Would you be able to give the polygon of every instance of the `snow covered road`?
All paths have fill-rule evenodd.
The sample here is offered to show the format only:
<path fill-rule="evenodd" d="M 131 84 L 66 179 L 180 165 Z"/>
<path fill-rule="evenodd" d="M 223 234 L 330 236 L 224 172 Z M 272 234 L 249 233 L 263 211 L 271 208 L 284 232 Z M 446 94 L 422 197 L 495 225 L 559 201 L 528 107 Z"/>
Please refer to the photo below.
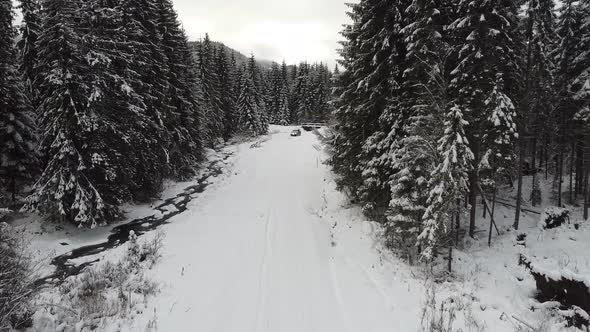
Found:
<path fill-rule="evenodd" d="M 306 132 L 301 137 L 291 138 L 289 127 L 272 127 L 273 134 L 256 149 L 244 144 L 239 146 L 228 177 L 206 191 L 202 197 L 191 203 L 186 213 L 164 228 L 167 234 L 164 257 L 151 273 L 163 284 L 162 293 L 150 303 L 137 328 L 143 331 L 147 320 L 155 320 L 158 331 L 235 331 L 270 332 L 413 331 L 418 325 L 417 314 L 423 294 L 416 286 L 389 282 L 397 272 L 390 261 L 384 263 L 372 236 L 372 224 L 363 220 L 356 210 L 344 208 L 345 200 L 336 190 L 329 167 L 322 163 L 326 157 L 315 134 Z M 396 299 L 392 294 L 399 294 L 404 297 Z"/>

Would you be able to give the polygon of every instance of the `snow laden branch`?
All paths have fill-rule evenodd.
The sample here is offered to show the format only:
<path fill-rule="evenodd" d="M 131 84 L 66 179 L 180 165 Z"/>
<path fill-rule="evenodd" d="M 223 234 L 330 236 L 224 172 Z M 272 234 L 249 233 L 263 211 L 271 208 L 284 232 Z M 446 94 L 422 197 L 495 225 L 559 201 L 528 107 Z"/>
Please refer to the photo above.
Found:
<path fill-rule="evenodd" d="M 426 260 L 432 260 L 435 256 L 439 247 L 443 242 L 452 224 L 452 214 L 459 213 L 456 201 L 468 188 L 468 173 L 472 166 L 473 154 L 468 146 L 468 141 L 465 135 L 464 128 L 468 123 L 463 119 L 463 114 L 458 106 L 453 106 L 446 115 L 444 135 L 439 140 L 438 151 L 440 155 L 440 159 L 435 169 L 432 173 L 429 183 L 430 193 L 427 201 L 428 207 L 425 212 L 423 230 L 418 239 L 419 245 L 423 248 L 422 257 Z"/>

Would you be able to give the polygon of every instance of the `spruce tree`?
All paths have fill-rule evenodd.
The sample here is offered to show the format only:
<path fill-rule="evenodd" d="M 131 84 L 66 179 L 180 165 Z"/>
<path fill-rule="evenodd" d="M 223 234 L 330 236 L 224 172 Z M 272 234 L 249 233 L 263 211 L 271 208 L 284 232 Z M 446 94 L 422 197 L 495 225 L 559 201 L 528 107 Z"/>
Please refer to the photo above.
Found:
<path fill-rule="evenodd" d="M 405 83 L 406 79 L 404 75 L 408 65 L 407 50 L 402 29 L 408 19 L 406 12 L 409 2 L 401 0 L 392 2 L 387 1 L 366 1 L 360 32 L 359 56 L 356 70 L 359 98 L 356 111 L 360 117 L 359 121 L 363 122 L 361 135 L 365 137 L 361 142 L 358 169 L 361 170 L 362 184 L 357 190 L 357 194 L 363 203 L 363 208 L 366 214 L 377 219 L 384 218 L 389 205 L 390 181 L 395 170 L 391 167 L 392 159 L 391 149 L 403 135 L 402 130 L 407 120 L 412 99 Z"/>
<path fill-rule="evenodd" d="M 269 108 L 270 122 L 273 124 L 278 124 L 281 120 L 280 111 L 283 87 L 283 82 L 281 74 L 281 70 L 277 62 L 273 62 L 271 66 L 270 78 L 270 98 L 268 106 Z"/>
<path fill-rule="evenodd" d="M 171 143 L 168 151 L 169 161 L 172 166 L 174 176 L 178 178 L 185 178 L 194 174 L 196 163 L 201 159 L 202 147 L 201 119 L 204 119 L 205 113 L 199 113 L 205 110 L 198 110 L 198 93 L 196 75 L 194 71 L 194 60 L 185 33 L 181 28 L 171 0 L 154 0 L 158 12 L 157 23 L 158 32 L 161 37 L 161 47 L 166 60 L 166 69 L 165 76 L 167 83 L 163 107 L 165 116 L 164 124 L 171 135 Z"/>
<path fill-rule="evenodd" d="M 39 0 L 20 0 L 19 10 L 20 8 L 23 18 L 23 23 L 20 28 L 21 38 L 17 44 L 20 54 L 20 63 L 19 70 L 23 77 L 24 81 L 29 97 L 33 103 L 33 105 L 36 105 L 35 99 L 38 92 L 32 90 L 36 75 L 36 71 L 38 63 L 38 54 L 36 45 L 40 32 L 41 24 Z"/>
<path fill-rule="evenodd" d="M 479 180 L 477 169 L 481 159 L 488 147 L 484 146 L 483 137 L 490 128 L 487 124 L 487 120 L 493 109 L 491 105 L 487 108 L 485 101 L 495 89 L 507 96 L 512 100 L 516 91 L 517 75 L 519 71 L 515 50 L 517 17 L 516 13 L 517 9 L 516 5 L 513 1 L 489 0 L 462 0 L 459 4 L 459 17 L 449 26 L 456 40 L 460 41 L 456 68 L 452 72 L 453 78 L 451 86 L 456 103 L 464 112 L 465 119 L 469 124 L 465 129 L 470 144 L 470 148 L 474 155 L 469 184 L 469 202 L 471 206 L 469 235 L 473 237 L 475 233 L 476 201 Z M 500 86 L 496 85 L 499 81 L 504 83 Z"/>
<path fill-rule="evenodd" d="M 261 111 L 258 106 L 256 94 L 256 89 L 253 81 L 251 77 L 248 75 L 242 79 L 238 101 L 238 109 L 240 114 L 239 127 L 241 131 L 253 135 L 265 134 L 263 122 L 261 116 Z"/>
<path fill-rule="evenodd" d="M 219 85 L 219 92 L 221 109 L 223 113 L 223 139 L 226 141 L 230 139 L 237 129 L 238 114 L 236 108 L 235 83 L 234 84 L 235 77 L 234 66 L 229 62 L 225 48 L 223 47 L 217 50 L 216 63 L 216 74 Z"/>
<path fill-rule="evenodd" d="M 469 148 L 469 143 L 466 136 L 465 128 L 468 124 L 463 118 L 463 114 L 457 106 L 452 106 L 445 117 L 444 132 L 439 141 L 438 147 L 439 159 L 429 181 L 429 197 L 427 201 L 427 207 L 424 217 L 424 223 L 422 232 L 418 237 L 419 243 L 422 248 L 422 257 L 427 260 L 432 260 L 446 237 L 451 236 L 449 231 L 453 228 L 454 220 L 453 216 L 459 213 L 457 201 L 468 188 L 468 174 L 472 165 L 474 156 Z"/>
<path fill-rule="evenodd" d="M 202 92 L 202 97 L 201 106 L 204 112 L 203 117 L 205 121 L 204 125 L 207 130 L 208 142 L 212 143 L 219 138 L 223 137 L 225 132 L 224 125 L 224 119 L 225 115 L 220 88 L 221 81 L 216 70 L 216 62 L 215 48 L 211 42 L 208 33 L 205 37 L 197 46 L 199 82 Z"/>
<path fill-rule="evenodd" d="M 162 38 L 158 31 L 157 20 L 159 14 L 154 0 L 122 0 L 117 7 L 121 14 L 121 24 L 124 28 L 122 33 L 115 34 L 115 36 L 121 36 L 125 42 L 123 53 L 133 61 L 126 61 L 126 76 L 134 91 L 141 99 L 143 112 L 148 116 L 150 123 L 139 136 L 145 136 L 146 149 L 141 150 L 140 161 L 136 164 L 135 181 L 139 192 L 146 196 L 143 200 L 161 189 L 163 179 L 173 173 L 170 163 L 168 151 L 172 143 L 171 132 L 166 128 L 165 123 L 174 114 L 167 114 L 170 110 L 165 104 L 168 83 L 166 79 L 167 64 L 161 43 Z"/>
<path fill-rule="evenodd" d="M 108 164 L 112 160 L 104 160 L 101 151 L 91 149 L 87 144 L 101 138 L 95 136 L 97 128 L 103 130 L 108 128 L 103 115 L 89 110 L 87 105 L 100 96 L 100 91 L 91 88 L 87 75 L 90 69 L 83 53 L 83 39 L 74 26 L 79 21 L 81 4 L 77 1 L 63 0 L 47 0 L 43 2 L 44 20 L 39 38 L 39 57 L 43 71 L 37 81 L 41 90 L 40 122 L 43 129 L 41 147 L 47 158 L 44 171 L 35 186 L 35 192 L 28 198 L 24 209 L 39 212 L 54 219 L 70 221 L 80 226 L 93 227 L 106 220 L 116 218 L 119 214 L 117 206 L 120 202 L 117 196 L 103 196 L 101 189 L 112 186 L 117 172 Z M 109 177 L 102 182 L 107 185 L 102 187 L 97 184 L 94 173 L 98 168 Z"/>
<path fill-rule="evenodd" d="M 9 186 L 13 201 L 16 201 L 17 186 L 24 181 L 30 181 L 37 172 L 38 163 L 36 145 L 36 136 L 31 104 L 26 97 L 21 78 L 16 69 L 18 64 L 14 42 L 15 32 L 13 26 L 13 8 L 10 0 L 1 0 L 0 5 L 0 176 Z"/>

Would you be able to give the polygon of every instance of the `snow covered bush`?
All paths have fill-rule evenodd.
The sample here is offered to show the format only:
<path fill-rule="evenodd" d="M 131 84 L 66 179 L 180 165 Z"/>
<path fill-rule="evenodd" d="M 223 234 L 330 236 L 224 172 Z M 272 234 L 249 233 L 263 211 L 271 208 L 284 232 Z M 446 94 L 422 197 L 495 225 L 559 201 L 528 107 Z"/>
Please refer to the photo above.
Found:
<path fill-rule="evenodd" d="M 422 318 L 421 322 L 423 331 L 428 332 L 454 332 L 453 326 L 457 317 L 455 304 L 451 298 L 441 302 L 438 306 L 437 301 L 436 287 L 434 283 L 426 288 L 426 294 L 424 306 L 422 309 Z"/>
<path fill-rule="evenodd" d="M 543 229 L 551 229 L 559 227 L 565 223 L 569 223 L 570 219 L 569 217 L 570 211 L 566 209 L 562 208 L 555 207 L 551 207 L 546 209 L 541 216 L 540 224 L 539 226 Z"/>
<path fill-rule="evenodd" d="M 17 233 L 3 222 L 0 226 L 0 331 L 10 327 L 19 328 L 30 326 L 31 322 L 30 318 L 31 314 L 30 305 L 30 301 L 37 291 L 33 285 L 34 280 L 30 258 L 26 252 L 23 240 Z"/>
<path fill-rule="evenodd" d="M 86 270 L 80 275 L 67 279 L 59 288 L 60 303 L 53 305 L 50 320 L 54 321 L 56 326 L 75 326 L 80 330 L 87 329 L 97 329 L 108 317 L 126 318 L 142 311 L 147 298 L 157 293 L 159 288 L 157 283 L 152 280 L 145 274 L 145 270 L 151 268 L 159 259 L 164 235 L 160 232 L 155 234 L 153 238 L 143 243 L 139 243 L 137 235 L 131 231 L 127 248 L 122 258 L 115 262 L 107 261 L 101 265 Z"/>

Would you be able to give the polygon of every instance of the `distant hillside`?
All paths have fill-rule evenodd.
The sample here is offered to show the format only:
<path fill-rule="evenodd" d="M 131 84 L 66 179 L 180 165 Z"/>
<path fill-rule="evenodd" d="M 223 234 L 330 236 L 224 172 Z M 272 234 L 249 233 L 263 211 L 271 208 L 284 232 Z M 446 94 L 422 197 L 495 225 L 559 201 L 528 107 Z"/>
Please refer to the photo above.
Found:
<path fill-rule="evenodd" d="M 250 56 L 251 55 L 245 55 L 238 51 L 220 42 L 211 41 L 211 42 L 216 48 L 223 47 L 226 51 L 229 57 L 233 51 L 235 55 L 236 61 L 239 66 L 246 64 Z M 257 63 L 263 68 L 270 69 L 272 64 L 272 61 L 261 59 L 257 59 Z M 198 46 L 200 42 L 196 41 L 197 42 L 189 42 L 189 45 L 192 47 L 196 58 L 197 54 L 196 51 Z"/>

